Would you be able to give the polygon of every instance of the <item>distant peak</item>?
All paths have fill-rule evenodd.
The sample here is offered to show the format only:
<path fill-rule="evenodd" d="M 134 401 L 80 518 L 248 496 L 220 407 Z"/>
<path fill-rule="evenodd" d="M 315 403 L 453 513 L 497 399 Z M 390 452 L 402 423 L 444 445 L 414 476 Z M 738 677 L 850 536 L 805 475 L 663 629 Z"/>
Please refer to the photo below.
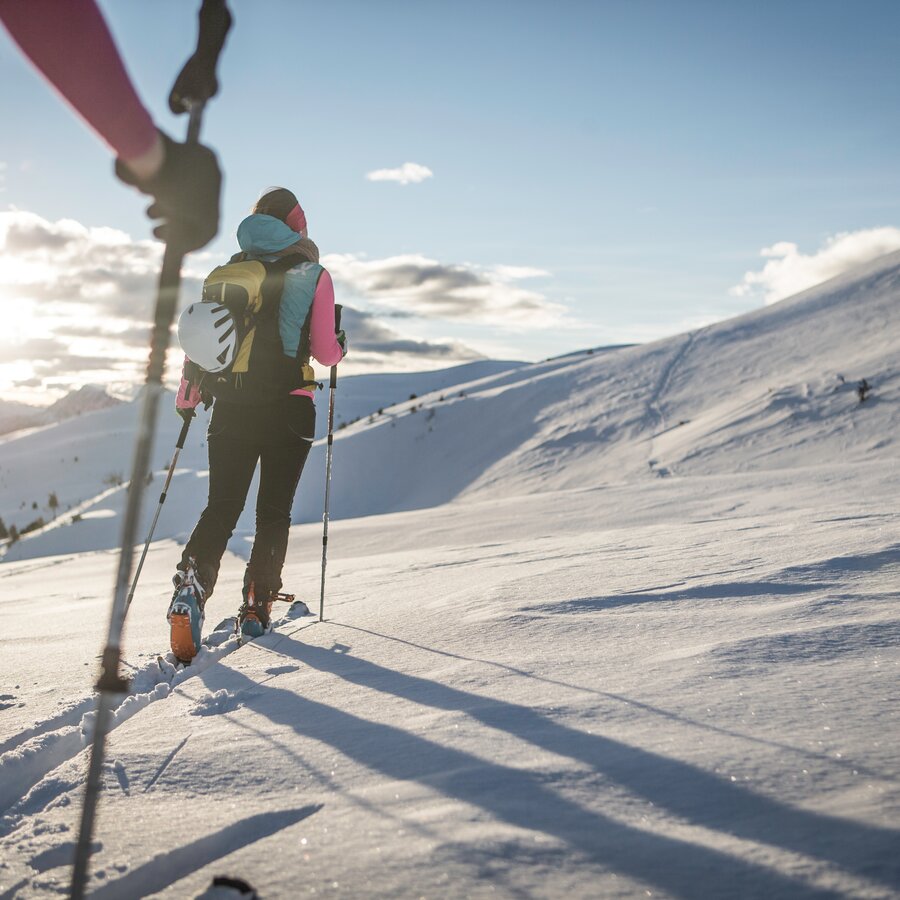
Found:
<path fill-rule="evenodd" d="M 86 384 L 72 391 L 45 409 L 41 415 L 42 421 L 46 424 L 57 422 L 79 415 L 120 405 L 123 401 L 110 395 L 105 386 L 97 384 Z"/>

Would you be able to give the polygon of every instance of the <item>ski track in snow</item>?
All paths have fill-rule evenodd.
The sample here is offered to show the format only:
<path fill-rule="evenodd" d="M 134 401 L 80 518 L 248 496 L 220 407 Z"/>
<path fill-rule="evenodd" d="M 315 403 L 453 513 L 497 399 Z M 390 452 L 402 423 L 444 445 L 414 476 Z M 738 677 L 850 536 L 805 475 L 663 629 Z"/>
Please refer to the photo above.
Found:
<path fill-rule="evenodd" d="M 693 346 L 698 332 L 691 332 L 686 335 L 681 346 L 677 348 L 670 360 L 664 367 L 647 403 L 648 416 L 656 421 L 656 428 L 651 427 L 648 462 L 650 468 L 657 477 L 664 477 L 677 474 L 672 465 L 658 467 L 658 460 L 655 453 L 656 440 L 659 435 L 669 430 L 665 414 L 664 397 L 675 373 Z"/>
<path fill-rule="evenodd" d="M 76 756 L 92 743 L 96 701 L 93 696 L 76 703 L 66 713 L 40 723 L 6 742 L 14 747 L 0 755 L 0 838 L 13 832 L 24 817 L 38 814 L 75 785 L 44 780 L 46 776 Z M 201 650 L 188 667 L 181 664 L 169 650 L 165 656 L 132 673 L 129 693 L 111 712 L 109 734 L 153 702 L 167 698 L 174 690 L 243 646 L 234 633 L 234 619 L 226 619 L 204 638 Z M 230 695 L 211 698 L 193 712 L 197 715 L 217 714 L 235 709 L 239 703 Z M 306 605 L 298 601 L 280 617 L 273 619 L 273 629 L 310 614 Z M 156 782 L 186 740 L 173 753 L 153 779 L 150 786 Z M 127 777 L 113 764 L 113 770 L 120 783 Z"/>

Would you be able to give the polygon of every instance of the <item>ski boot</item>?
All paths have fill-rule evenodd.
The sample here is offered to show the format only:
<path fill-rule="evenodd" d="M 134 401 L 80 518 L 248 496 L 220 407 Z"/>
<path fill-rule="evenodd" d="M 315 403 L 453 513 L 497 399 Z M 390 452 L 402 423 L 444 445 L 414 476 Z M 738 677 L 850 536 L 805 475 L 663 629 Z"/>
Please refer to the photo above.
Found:
<path fill-rule="evenodd" d="M 167 615 L 170 626 L 170 645 L 175 656 L 179 661 L 188 664 L 200 650 L 206 590 L 197 577 L 194 559 L 190 559 L 185 570 L 179 569 L 173 579 L 175 590 Z"/>
<path fill-rule="evenodd" d="M 237 630 L 242 637 L 248 639 L 258 638 L 270 629 L 271 613 L 274 598 L 270 592 L 266 592 L 264 597 L 257 598 L 255 583 L 251 581 L 244 589 L 244 601 L 239 611 L 237 622 Z"/>

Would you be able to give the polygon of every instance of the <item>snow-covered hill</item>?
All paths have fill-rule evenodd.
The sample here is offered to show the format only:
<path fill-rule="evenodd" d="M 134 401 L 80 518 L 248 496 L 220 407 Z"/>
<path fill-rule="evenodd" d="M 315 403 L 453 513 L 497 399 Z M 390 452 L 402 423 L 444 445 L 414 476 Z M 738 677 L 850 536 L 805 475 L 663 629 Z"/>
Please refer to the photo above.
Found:
<path fill-rule="evenodd" d="M 42 411 L 39 416 L 39 424 L 52 424 L 90 413 L 119 406 L 123 401 L 109 394 L 103 385 L 87 384 L 76 390 L 72 391 Z"/>
<path fill-rule="evenodd" d="M 729 321 L 647 345 L 566 358 L 515 370 L 468 386 L 464 397 L 429 394 L 342 434 L 336 450 L 341 472 L 334 492 L 335 508 L 350 516 L 426 506 L 463 496 L 483 496 L 602 485 L 645 477 L 743 471 L 895 457 L 900 416 L 900 252 L 785 301 Z M 856 387 L 865 378 L 872 388 L 862 404 Z"/>
<path fill-rule="evenodd" d="M 352 377 L 339 382 L 332 517 L 339 519 L 433 506 L 458 499 L 602 485 L 678 474 L 705 474 L 893 458 L 900 419 L 900 382 L 895 348 L 900 342 L 900 254 L 893 254 L 786 301 L 713 326 L 646 345 L 590 351 L 537 364 L 476 363 L 432 374 Z M 32 522 L 52 490 L 70 515 L 11 549 L 9 559 L 117 545 L 123 492 L 105 490 L 127 473 L 135 408 L 118 408 L 64 424 L 48 434 L 32 435 L 0 446 L 0 512 L 7 524 Z M 195 425 L 157 534 L 183 539 L 191 528 L 206 496 L 203 420 Z M 320 477 L 308 473 L 301 482 L 293 520 L 308 523 L 321 517 L 323 489 Z M 164 413 L 155 456 L 157 470 L 167 466 L 180 421 Z M 247 509 L 231 547 L 239 553 L 253 529 L 253 510 Z M 323 445 L 312 453 L 307 473 L 322 471 Z M 319 432 L 324 432 L 326 397 L 320 397 Z M 863 379 L 872 387 L 862 403 L 856 390 Z M 74 528 L 61 529 L 75 510 L 81 515 Z"/>
<path fill-rule="evenodd" d="M 123 401 L 109 394 L 104 386 L 89 384 L 71 392 L 47 407 L 37 407 L 12 401 L 0 401 L 0 435 L 5 435 L 20 430 L 55 424 L 87 413 L 119 406 Z"/>
<path fill-rule="evenodd" d="M 38 412 L 35 408 L 27 404 L 5 400 L 0 400 L 0 435 L 33 426 Z"/>
<path fill-rule="evenodd" d="M 95 403 L 95 393 L 82 389 L 42 413 L 47 419 L 80 406 L 78 416 L 65 416 L 63 422 L 0 439 L 0 515 L 7 527 L 15 525 L 20 533 L 32 526 L 7 553 L 8 560 L 117 546 L 132 451 L 132 439 L 140 413 L 140 398 L 126 405 L 116 401 Z M 400 375 L 353 376 L 339 380 L 335 425 L 340 431 L 346 425 L 423 392 L 455 389 L 477 379 L 517 369 L 521 362 L 481 361 L 444 370 Z M 206 499 L 206 428 L 209 414 L 200 408 L 190 430 L 156 536 L 183 536 L 191 527 Z M 172 411 L 173 399 L 170 394 L 162 400 L 152 466 L 155 482 L 161 486 L 182 422 Z M 148 488 L 142 527 L 148 531 L 158 493 L 153 487 Z M 318 434 L 327 431 L 327 394 L 319 397 Z M 252 510 L 248 510 L 240 529 L 252 528 Z M 50 508 L 51 494 L 59 506 Z"/>
<path fill-rule="evenodd" d="M 900 253 L 753 314 L 646 346 L 597 350 L 533 365 L 440 373 L 431 381 L 340 382 L 340 410 L 359 421 L 338 431 L 325 620 L 282 609 L 274 632 L 240 648 L 231 634 L 253 515 L 243 518 L 206 609 L 209 645 L 187 670 L 164 653 L 171 568 L 206 496 L 201 418 L 190 435 L 126 625 L 124 666 L 133 688 L 115 710 L 91 869 L 92 897 L 222 897 L 206 889 L 215 874 L 241 875 L 269 899 L 323 894 L 354 897 L 894 898 L 900 895 L 900 694 L 900 513 L 897 508 L 898 342 L 900 336 Z M 136 408 L 127 404 L 0 443 L 0 512 L 16 516 L 21 499 L 54 491 L 71 510 L 17 542 L 0 566 L 4 686 L 0 688 L 0 898 L 59 897 L 68 883 L 93 714 L 91 686 L 108 616 L 123 490 L 106 477 L 126 470 Z M 322 445 L 307 463 L 284 581 L 316 613 L 321 566 Z M 165 413 L 153 460 L 157 483 L 181 422 Z M 147 491 L 148 520 L 158 492 Z"/>

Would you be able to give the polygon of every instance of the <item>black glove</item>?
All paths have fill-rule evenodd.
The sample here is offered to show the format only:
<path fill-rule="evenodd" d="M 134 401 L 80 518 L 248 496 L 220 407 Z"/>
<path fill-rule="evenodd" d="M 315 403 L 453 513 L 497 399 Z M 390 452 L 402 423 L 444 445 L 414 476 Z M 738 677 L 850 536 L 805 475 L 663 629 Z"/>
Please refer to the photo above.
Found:
<path fill-rule="evenodd" d="M 348 339 L 344 330 L 340 330 L 336 335 L 337 344 L 338 343 L 342 350 L 343 355 L 345 358 L 348 352 L 349 343 Z"/>
<path fill-rule="evenodd" d="M 218 84 L 216 76 L 216 62 L 225 40 L 226 35 L 233 21 L 224 0 L 204 0 L 199 14 L 200 25 L 197 49 L 179 73 L 169 97 L 169 109 L 176 114 L 187 112 L 192 102 L 204 102 L 218 93 Z"/>
<path fill-rule="evenodd" d="M 196 416 L 196 407 L 178 407 L 176 404 L 176 412 L 182 419 L 186 421 Z M 201 389 L 200 401 L 203 405 L 204 410 L 209 410 L 214 401 L 214 397 L 210 391 Z"/>
<path fill-rule="evenodd" d="M 115 173 L 124 183 L 136 186 L 141 192 L 154 196 L 154 202 L 147 211 L 150 219 L 163 219 L 154 230 L 154 235 L 163 240 L 174 240 L 184 252 L 201 248 L 214 237 L 218 230 L 221 174 L 215 154 L 204 145 L 176 143 L 160 131 L 164 146 L 164 161 L 158 172 L 150 179 L 140 182 L 120 159 L 115 162 Z"/>

